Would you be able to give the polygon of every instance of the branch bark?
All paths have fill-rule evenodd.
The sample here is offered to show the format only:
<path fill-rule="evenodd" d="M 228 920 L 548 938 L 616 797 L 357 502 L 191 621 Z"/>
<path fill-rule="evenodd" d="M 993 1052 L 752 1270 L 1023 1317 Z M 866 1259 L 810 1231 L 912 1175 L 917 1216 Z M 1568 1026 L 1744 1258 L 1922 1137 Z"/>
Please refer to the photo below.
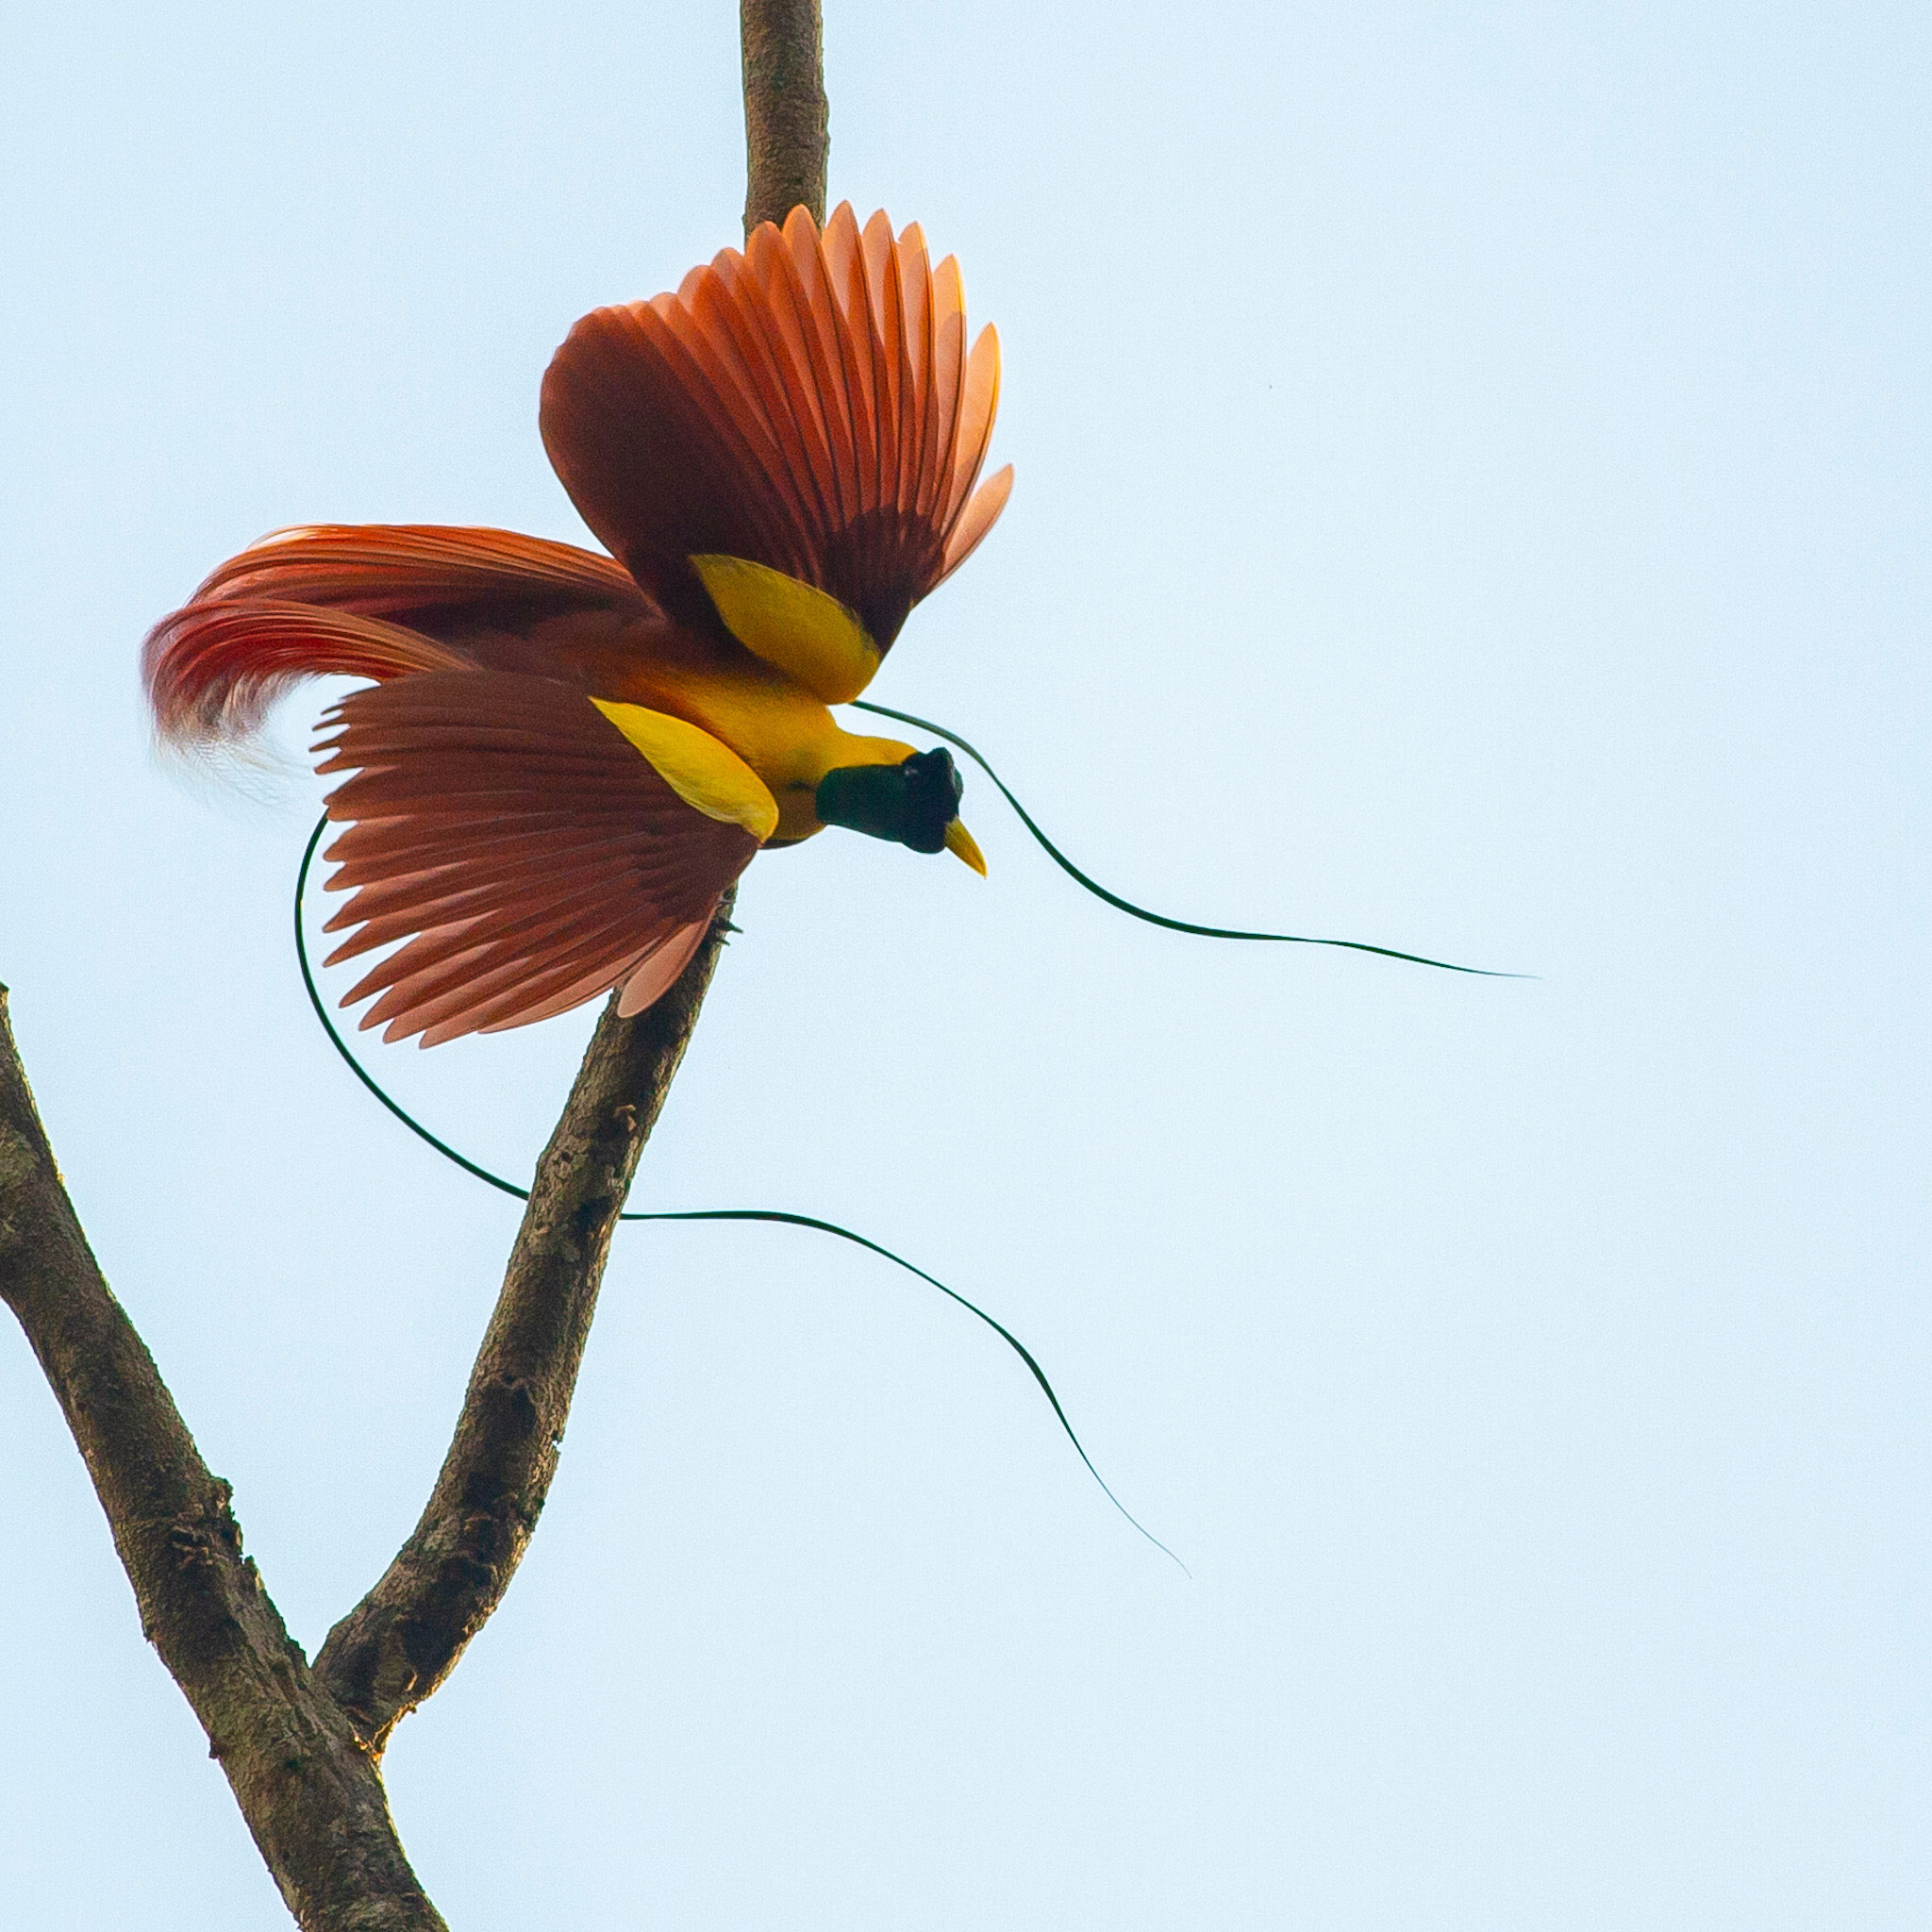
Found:
<path fill-rule="evenodd" d="M 641 1152 L 689 1041 L 728 924 L 730 898 L 674 991 L 634 1021 L 619 1019 L 614 998 L 601 1019 L 558 1127 L 540 1162 L 498 1302 L 474 1369 L 453 1441 L 422 1519 L 381 1579 L 333 1630 L 316 1660 L 316 1672 L 371 1750 L 379 1752 L 398 1722 L 435 1690 L 500 1600 L 527 1546 L 551 1482 L 614 1227 Z M 802 203 L 824 221 L 828 113 L 823 88 L 819 0 L 741 0 L 748 164 L 745 232 Z"/>
<path fill-rule="evenodd" d="M 690 1039 L 728 924 L 732 894 L 685 973 L 668 995 L 632 1021 L 618 1018 L 614 997 L 601 1019 L 557 1129 L 540 1162 L 496 1307 L 475 1366 L 451 1447 L 422 1519 L 381 1579 L 333 1630 L 316 1660 L 316 1672 L 371 1750 L 379 1752 L 398 1722 L 434 1691 L 499 1602 L 527 1546 L 553 1476 L 613 1231 L 640 1158 Z M 827 143 L 818 0 L 741 0 L 748 160 L 745 230 L 803 202 L 823 223 Z"/>
<path fill-rule="evenodd" d="M 202 1723 L 263 1857 L 299 1925 L 373 1932 L 425 1932 L 444 1926 L 401 1852 L 374 1757 L 363 1749 L 344 1713 L 316 1681 L 243 1550 L 226 1483 L 209 1473 L 141 1339 L 104 1280 L 64 1189 L 17 1053 L 4 988 L 0 988 L 0 1293 L 20 1321 L 81 1451 L 136 1596 L 143 1629 Z"/>
<path fill-rule="evenodd" d="M 632 1021 L 619 1018 L 614 997 L 598 1024 L 558 1126 L 540 1161 L 499 1298 L 474 1368 L 451 1447 L 420 1523 L 375 1588 L 331 1632 L 315 1663 L 316 1674 L 371 1751 L 379 1751 L 399 1720 L 434 1691 L 499 1602 L 529 1542 L 553 1476 L 611 1239 L 641 1155 L 690 1040 L 728 925 L 728 895 L 697 954 L 669 993 Z"/>
<path fill-rule="evenodd" d="M 829 111 L 824 86 L 820 0 L 741 0 L 741 31 L 746 129 L 748 191 L 743 218 L 746 236 L 763 220 L 781 225 L 793 207 L 804 204 L 822 226 L 824 219 L 829 145 Z"/>

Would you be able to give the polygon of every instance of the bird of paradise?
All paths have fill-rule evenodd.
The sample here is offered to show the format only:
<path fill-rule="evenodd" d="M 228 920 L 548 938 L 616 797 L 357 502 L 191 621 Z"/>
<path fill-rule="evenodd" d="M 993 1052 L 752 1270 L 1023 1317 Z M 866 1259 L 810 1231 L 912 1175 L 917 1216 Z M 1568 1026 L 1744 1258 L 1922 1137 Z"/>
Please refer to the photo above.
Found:
<path fill-rule="evenodd" d="M 804 207 L 691 272 L 675 292 L 586 315 L 555 356 L 541 386 L 541 434 L 566 491 L 609 555 L 486 527 L 309 525 L 273 533 L 223 564 L 146 639 L 142 668 L 163 741 L 204 748 L 244 744 L 288 688 L 311 675 L 371 679 L 324 714 L 320 772 L 353 774 L 332 791 L 297 877 L 295 933 L 303 977 L 318 1017 L 356 1076 L 410 1130 L 480 1179 L 514 1196 L 526 1191 L 462 1156 L 405 1112 L 347 1049 L 316 989 L 302 934 L 302 889 L 328 822 L 349 825 L 329 848 L 330 890 L 352 894 L 325 929 L 355 928 L 327 964 L 403 941 L 343 996 L 343 1007 L 375 997 L 360 1024 L 425 1044 L 531 1024 L 617 989 L 621 1014 L 640 1013 L 672 987 L 751 858 L 839 825 L 986 868 L 958 812 L 963 784 L 949 754 L 843 730 L 828 708 L 848 703 L 944 738 L 982 768 L 1057 865 L 1116 909 L 1171 930 L 1225 940 L 1340 947 L 1465 974 L 1479 971 L 1362 942 L 1201 925 L 1141 908 L 1093 880 L 1056 847 L 975 748 L 947 728 L 860 699 L 911 609 L 976 549 L 1008 500 L 1010 465 L 981 483 L 1000 388 L 998 337 L 989 325 L 968 348 L 962 282 L 953 258 L 931 267 L 922 231 L 840 207 L 821 231 Z M 830 1233 L 895 1263 L 962 1305 L 1017 1351 L 1115 1507 L 1037 1359 L 1008 1328 L 925 1271 L 850 1228 L 789 1211 L 735 1209 L 626 1211 L 619 1219 L 773 1221 Z"/>
<path fill-rule="evenodd" d="M 751 858 L 840 825 L 986 868 L 957 811 L 963 786 L 949 753 L 844 731 L 828 708 L 860 697 L 914 605 L 960 565 L 991 528 L 1011 491 L 1010 465 L 981 483 L 998 398 L 999 341 L 988 325 L 968 349 L 962 279 L 952 257 L 931 267 L 922 232 L 841 207 L 821 230 L 803 207 L 690 274 L 675 293 L 594 311 L 576 324 L 544 375 L 539 422 L 546 450 L 575 506 L 612 556 L 494 528 L 311 525 L 274 533 L 223 564 L 147 638 L 142 665 L 161 738 L 185 746 L 243 741 L 293 682 L 330 673 L 374 679 L 324 714 L 320 772 L 352 774 L 327 796 L 326 817 L 350 826 L 329 848 L 330 890 L 353 893 L 326 929 L 356 928 L 328 963 L 406 940 L 344 996 L 344 1007 L 378 994 L 360 1024 L 426 1044 L 530 1024 L 617 988 L 623 1013 L 640 1012 L 671 987 Z"/>

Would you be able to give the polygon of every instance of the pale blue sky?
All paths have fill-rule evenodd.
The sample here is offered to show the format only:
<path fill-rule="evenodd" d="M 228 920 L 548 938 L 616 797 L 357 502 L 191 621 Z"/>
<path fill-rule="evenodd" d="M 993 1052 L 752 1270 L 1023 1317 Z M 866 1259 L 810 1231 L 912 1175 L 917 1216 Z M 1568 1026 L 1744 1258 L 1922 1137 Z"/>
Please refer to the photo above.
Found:
<path fill-rule="evenodd" d="M 1910 6 L 827 6 L 833 195 L 922 222 L 1007 348 L 998 451 L 1020 474 L 1003 526 L 908 626 L 874 695 L 964 730 L 1076 857 L 1123 892 L 1184 916 L 1337 933 L 1542 974 L 1526 984 L 1156 934 L 1077 894 L 979 781 L 966 798 L 991 878 L 839 834 L 753 867 L 732 947 L 641 1178 L 637 1206 L 773 1205 L 847 1220 L 984 1301 L 1036 1347 L 1120 1494 L 1192 1564 L 1190 1583 L 1131 1534 L 1084 1475 L 1018 1364 L 956 1309 L 865 1257 L 783 1230 L 625 1230 L 546 1519 L 505 1607 L 388 1757 L 403 1840 L 452 1925 L 1408 1932 L 1923 1926 L 1929 1920 L 1926 1218 L 1927 14 Z M 743 186 L 734 8 L 706 7 L 44 8 L 13 24 L 4 147 L 7 724 L 0 779 L 0 974 L 63 1167 L 100 1257 L 163 1368 L 295 1633 L 311 1650 L 388 1558 L 426 1494 L 514 1225 L 514 1209 L 408 1141 L 336 1064 L 303 1004 L 286 896 L 319 785 L 262 804 L 188 788 L 150 760 L 133 666 L 141 633 L 221 558 L 273 525 L 315 519 L 477 522 L 580 537 L 534 431 L 538 376 L 579 312 L 663 289 L 736 234 Z M 0 1336 L 8 1570 L 0 1585 L 0 1899 L 22 1925 L 272 1928 L 287 1921 L 187 1707 L 146 1647 L 83 1471 L 22 1340 Z M 527 1169 L 590 1020 L 434 1051 L 373 1049 L 381 1077 L 478 1158 Z"/>

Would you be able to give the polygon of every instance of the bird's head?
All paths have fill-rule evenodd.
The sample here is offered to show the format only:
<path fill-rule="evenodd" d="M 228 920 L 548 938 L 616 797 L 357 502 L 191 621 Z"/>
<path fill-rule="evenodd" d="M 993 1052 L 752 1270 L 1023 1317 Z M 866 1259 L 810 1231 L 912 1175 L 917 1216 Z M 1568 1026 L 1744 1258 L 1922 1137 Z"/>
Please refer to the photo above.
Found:
<path fill-rule="evenodd" d="M 986 861 L 957 814 L 964 784 L 949 752 L 941 748 L 923 753 L 887 740 L 860 741 L 881 754 L 878 760 L 840 766 L 826 772 L 817 786 L 814 803 L 818 817 L 824 824 L 843 826 L 928 854 L 948 850 L 984 876 Z"/>

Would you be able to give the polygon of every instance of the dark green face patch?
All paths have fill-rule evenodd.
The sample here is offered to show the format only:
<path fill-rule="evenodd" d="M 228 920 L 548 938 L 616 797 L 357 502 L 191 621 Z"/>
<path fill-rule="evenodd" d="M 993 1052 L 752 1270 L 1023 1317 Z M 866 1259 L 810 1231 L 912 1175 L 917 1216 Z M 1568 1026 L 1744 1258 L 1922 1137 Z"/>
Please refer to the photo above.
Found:
<path fill-rule="evenodd" d="M 956 816 L 964 785 L 949 752 L 941 748 L 923 754 L 914 753 L 896 765 L 870 765 L 840 768 L 827 773 L 817 788 L 814 806 L 820 821 L 901 843 L 915 851 L 936 854 L 944 848 L 946 829 Z"/>

